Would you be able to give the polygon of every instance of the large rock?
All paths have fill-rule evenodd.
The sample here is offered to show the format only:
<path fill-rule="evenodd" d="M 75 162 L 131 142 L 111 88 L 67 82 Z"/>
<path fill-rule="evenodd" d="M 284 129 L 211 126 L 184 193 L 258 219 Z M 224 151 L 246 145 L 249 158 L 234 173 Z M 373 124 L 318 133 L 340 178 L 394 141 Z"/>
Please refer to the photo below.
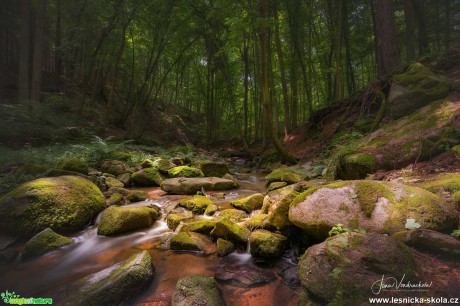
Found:
<path fill-rule="evenodd" d="M 121 175 L 122 174 L 131 172 L 130 167 L 125 163 L 120 161 L 114 160 L 110 160 L 112 161 L 107 161 L 102 164 L 101 168 L 101 172 L 103 172 L 111 174 L 115 176 Z"/>
<path fill-rule="evenodd" d="M 226 256 L 231 253 L 235 251 L 236 248 L 234 244 L 231 242 L 227 240 L 220 238 L 218 238 L 216 243 L 217 245 L 217 250 L 218 256 L 222 257 Z"/>
<path fill-rule="evenodd" d="M 216 223 L 215 227 L 211 232 L 211 236 L 218 238 L 222 238 L 234 242 L 238 244 L 245 244 L 248 240 L 251 232 L 246 228 L 239 225 L 231 221 L 227 218 L 222 218 Z"/>
<path fill-rule="evenodd" d="M 404 73 L 394 76 L 386 108 L 386 113 L 394 119 L 396 119 L 409 114 L 433 101 L 444 98 L 449 94 L 451 87 L 448 80 L 433 73 L 425 66 L 420 63 L 414 63 Z"/>
<path fill-rule="evenodd" d="M 339 182 L 320 187 L 310 189 L 298 196 L 291 205 L 289 211 L 289 220 L 295 225 L 303 229 L 317 239 L 324 240 L 333 226 L 339 223 L 350 229 L 364 229 L 369 231 L 385 233 L 394 233 L 405 229 L 406 219 L 414 219 L 422 229 L 430 229 L 440 231 L 452 229 L 458 222 L 458 214 L 452 205 L 448 204 L 436 195 L 423 189 L 395 183 L 364 180 L 362 181 L 349 181 Z"/>
<path fill-rule="evenodd" d="M 248 197 L 236 200 L 230 202 L 231 206 L 235 207 L 237 209 L 243 210 L 247 212 L 247 213 L 251 213 L 254 210 L 260 209 L 262 206 L 264 197 L 262 194 L 258 193 L 259 194 L 255 194 L 248 196 Z"/>
<path fill-rule="evenodd" d="M 170 239 L 170 249 L 180 251 L 199 251 L 205 254 L 214 254 L 217 250 L 215 243 L 211 239 L 211 238 L 205 235 L 199 233 L 193 232 L 180 232 L 176 235 Z"/>
<path fill-rule="evenodd" d="M 105 210 L 102 214 L 98 229 L 98 234 L 109 236 L 144 228 L 151 226 L 155 220 L 160 216 L 156 209 L 149 207 L 119 207 L 111 206 Z"/>
<path fill-rule="evenodd" d="M 75 157 L 68 157 L 60 160 L 57 164 L 57 169 L 76 172 L 79 173 L 86 175 L 88 174 L 89 170 L 88 164 L 80 159 Z"/>
<path fill-rule="evenodd" d="M 195 194 L 203 189 L 206 191 L 217 191 L 233 189 L 239 187 L 231 180 L 226 179 L 211 177 L 207 178 L 179 178 L 167 179 L 163 181 L 161 185 L 161 189 L 166 192 L 173 194 Z"/>
<path fill-rule="evenodd" d="M 195 232 L 203 234 L 209 235 L 214 228 L 216 223 L 216 221 L 212 220 L 200 220 L 198 221 L 197 221 L 186 223 L 181 227 L 181 231 L 190 232 Z"/>
<path fill-rule="evenodd" d="M 138 171 L 132 174 L 132 179 L 134 184 L 138 186 L 160 186 L 164 179 L 164 176 L 155 168 L 145 168 L 143 169 Z"/>
<path fill-rule="evenodd" d="M 208 198 L 205 196 L 200 195 L 196 195 L 189 199 L 184 199 L 179 202 L 179 205 L 191 211 L 196 214 L 203 214 L 209 205 L 212 205 L 212 201 Z"/>
<path fill-rule="evenodd" d="M 159 158 L 161 159 L 155 159 L 157 160 L 153 161 L 152 166 L 162 173 L 167 174 L 170 169 L 175 167 L 177 166 L 173 163 L 167 160 L 163 159 Z"/>
<path fill-rule="evenodd" d="M 200 305 L 207 306 L 224 306 L 225 304 L 221 296 L 221 294 L 216 282 L 212 277 L 201 275 L 192 275 L 194 276 L 189 276 L 179 279 L 176 285 L 176 289 L 173 294 L 172 303 L 173 306 L 196 306 Z"/>
<path fill-rule="evenodd" d="M 24 251 L 24 256 L 27 257 L 37 256 L 45 253 L 49 251 L 72 243 L 72 239 L 63 236 L 56 233 L 51 229 L 47 228 L 33 237 L 25 244 Z"/>
<path fill-rule="evenodd" d="M 259 229 L 252 232 L 249 238 L 250 248 L 251 255 L 255 257 L 264 258 L 277 258 L 283 255 L 287 244 L 287 238 L 279 234 L 273 233 L 263 229 Z"/>
<path fill-rule="evenodd" d="M 122 188 L 124 187 L 124 183 L 116 179 L 111 177 L 107 177 L 105 181 L 106 184 L 109 189 L 112 188 Z"/>
<path fill-rule="evenodd" d="M 59 233 L 70 233 L 83 229 L 99 212 L 105 208 L 105 199 L 98 187 L 88 180 L 75 176 L 62 176 L 60 177 L 42 178 L 25 183 L 0 198 L 0 217 L 2 221 L 0 224 L 0 228 L 5 231 L 17 234 L 35 234 L 49 227 Z"/>
<path fill-rule="evenodd" d="M 271 183 L 276 182 L 285 182 L 288 184 L 293 184 L 298 182 L 302 179 L 302 175 L 299 173 L 287 167 L 281 167 L 283 168 L 278 168 L 274 170 L 269 174 L 266 177 L 266 186 L 269 186 Z"/>
<path fill-rule="evenodd" d="M 168 175 L 175 178 L 178 177 L 185 177 L 189 178 L 198 177 L 202 177 L 204 176 L 203 172 L 199 169 L 187 166 L 177 166 L 179 167 L 175 167 L 168 170 Z"/>
<path fill-rule="evenodd" d="M 153 278 L 155 272 L 150 254 L 146 250 L 133 255 L 129 258 L 108 268 L 85 277 L 75 282 L 68 290 L 68 294 L 66 294 L 66 299 L 70 305 L 80 305 L 84 306 L 89 305 L 117 305 L 141 292 L 150 282 Z"/>
<path fill-rule="evenodd" d="M 350 180 L 355 179 L 362 179 L 366 178 L 366 176 L 375 172 L 376 168 L 374 155 L 370 154 L 361 153 L 357 153 L 344 156 L 340 162 L 340 165 L 337 170 L 337 177 L 341 179 L 346 179 Z"/>
<path fill-rule="evenodd" d="M 256 267 L 257 266 L 242 264 L 244 265 L 226 265 L 217 270 L 214 277 L 220 282 L 230 283 L 232 285 L 245 288 L 250 287 L 255 287 L 264 285 L 273 281 L 277 278 L 272 272 Z"/>
<path fill-rule="evenodd" d="M 200 164 L 200 168 L 203 173 L 206 177 L 222 177 L 226 174 L 229 173 L 229 169 L 227 164 L 222 162 L 206 161 L 201 161 Z"/>
<path fill-rule="evenodd" d="M 353 233 L 352 235 L 342 234 L 335 236 L 321 243 L 310 247 L 299 261 L 299 272 L 302 286 L 309 293 L 318 298 L 321 305 L 331 303 L 335 305 L 359 305 L 364 301 L 366 305 L 370 296 L 381 297 L 408 295 L 403 291 L 381 291 L 378 295 L 374 295 L 380 288 L 379 280 L 385 277 L 389 285 L 393 277 L 399 282 L 402 278 L 404 282 L 419 283 L 415 278 L 415 264 L 410 249 L 387 236 L 379 234 L 368 234 L 364 235 Z"/>
<path fill-rule="evenodd" d="M 454 258 L 460 256 L 460 241 L 449 235 L 440 233 L 435 231 L 427 230 L 413 230 L 394 234 L 396 235 L 396 239 L 400 240 L 409 246 L 417 249 L 422 252 L 427 252 L 432 253 L 438 255 L 442 255 Z"/>
<path fill-rule="evenodd" d="M 245 211 L 237 209 L 225 209 L 221 211 L 220 210 L 219 216 L 222 217 L 227 218 L 233 221 L 239 221 L 243 219 L 246 219 L 248 216 Z"/>

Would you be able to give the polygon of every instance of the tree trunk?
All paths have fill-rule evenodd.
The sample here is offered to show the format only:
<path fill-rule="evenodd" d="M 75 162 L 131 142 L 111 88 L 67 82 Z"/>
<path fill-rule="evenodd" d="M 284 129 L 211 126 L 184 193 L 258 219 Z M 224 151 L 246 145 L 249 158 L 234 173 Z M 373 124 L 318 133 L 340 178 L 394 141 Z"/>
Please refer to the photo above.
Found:
<path fill-rule="evenodd" d="M 62 70 L 62 55 L 61 44 L 62 40 L 61 38 L 62 34 L 61 27 L 61 0 L 56 0 L 56 22 L 55 55 L 55 74 L 57 90 L 59 91 L 60 89 L 60 81 Z"/>
<path fill-rule="evenodd" d="M 30 4 L 29 0 L 21 0 L 21 36 L 19 48 L 19 61 L 18 82 L 19 90 L 18 94 L 20 102 L 30 99 L 30 82 L 29 84 L 30 76 L 30 14 Z"/>
<path fill-rule="evenodd" d="M 337 19 L 336 33 L 335 50 L 335 56 L 336 54 L 335 62 L 336 60 L 335 79 L 334 100 L 338 101 L 342 99 L 343 95 L 342 60 L 342 48 L 343 26 L 343 0 L 339 0 L 337 5 L 339 6 L 337 10 L 338 14 Z"/>
<path fill-rule="evenodd" d="M 283 161 L 291 163 L 295 163 L 295 159 L 290 155 L 283 146 L 275 133 L 273 126 L 273 122 L 272 109 L 270 103 L 271 92 L 270 91 L 270 71 L 271 67 L 269 65 L 269 29 L 267 24 L 266 24 L 269 18 L 269 9 L 268 0 L 259 0 L 259 4 L 261 23 L 259 35 L 261 52 L 260 71 L 261 75 L 262 99 L 264 118 L 264 126 L 266 133 L 279 153 Z"/>
<path fill-rule="evenodd" d="M 44 40 L 44 27 L 46 8 L 46 0 L 39 0 L 38 3 L 36 18 L 35 31 L 34 55 L 33 58 L 33 68 L 31 90 L 31 100 L 35 102 L 40 102 L 40 96 L 42 75 Z"/>
<path fill-rule="evenodd" d="M 413 0 L 404 0 L 404 13 L 406 29 L 405 33 L 406 41 L 406 51 L 407 61 L 413 61 L 415 58 L 415 26 L 414 5 Z"/>
<path fill-rule="evenodd" d="M 448 49 L 450 46 L 450 34 L 451 30 L 450 25 L 450 1 L 452 0 L 444 0 L 445 18 L 445 31 L 444 29 L 445 34 L 444 39 L 444 45 L 445 49 Z"/>
<path fill-rule="evenodd" d="M 400 62 L 399 51 L 396 34 L 396 28 L 395 24 L 393 0 L 375 0 L 376 19 L 377 59 L 377 76 L 383 76 L 391 72 L 396 68 L 397 68 Z"/>

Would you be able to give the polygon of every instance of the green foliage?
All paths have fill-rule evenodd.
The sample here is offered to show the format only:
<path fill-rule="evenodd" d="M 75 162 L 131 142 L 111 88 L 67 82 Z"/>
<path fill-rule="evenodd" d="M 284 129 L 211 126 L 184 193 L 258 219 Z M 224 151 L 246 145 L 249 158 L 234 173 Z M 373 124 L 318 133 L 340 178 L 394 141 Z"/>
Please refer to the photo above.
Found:
<path fill-rule="evenodd" d="M 348 233 L 350 234 L 353 232 L 363 234 L 364 234 L 367 232 L 363 229 L 355 229 L 351 230 L 343 226 L 345 225 L 342 224 L 336 224 L 329 232 L 329 237 L 330 237 L 344 233 Z"/>
<path fill-rule="evenodd" d="M 460 230 L 453 230 L 451 234 L 451 236 L 455 238 L 460 240 Z"/>

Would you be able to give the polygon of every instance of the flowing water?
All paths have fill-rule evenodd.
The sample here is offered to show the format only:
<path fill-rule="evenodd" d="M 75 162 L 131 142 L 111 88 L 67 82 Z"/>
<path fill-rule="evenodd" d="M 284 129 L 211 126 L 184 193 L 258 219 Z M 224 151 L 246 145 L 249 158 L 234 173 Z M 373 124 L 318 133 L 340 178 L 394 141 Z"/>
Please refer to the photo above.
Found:
<path fill-rule="evenodd" d="M 170 251 L 162 238 L 174 232 L 168 228 L 164 219 L 165 214 L 175 207 L 179 200 L 188 196 L 167 195 L 158 188 L 141 189 L 149 193 L 150 199 L 131 205 L 158 205 L 163 212 L 162 218 L 149 228 L 114 237 L 97 236 L 97 226 L 98 218 L 84 230 L 72 236 L 73 244 L 31 260 L 22 260 L 20 254 L 14 263 L 0 267 L 0 291 L 14 291 L 22 297 L 54 297 L 54 304 L 60 304 L 67 285 L 84 276 L 101 270 L 127 258 L 131 255 L 142 250 L 149 250 L 155 269 L 155 278 L 148 288 L 126 303 L 130 305 L 169 305 L 177 280 L 182 277 L 198 274 L 212 276 L 221 267 L 238 264 L 256 265 L 248 250 L 239 250 L 221 259 L 215 255 L 205 255 L 198 253 Z M 299 290 L 288 286 L 278 274 L 281 270 L 296 265 L 287 258 L 282 258 L 277 261 L 262 264 L 258 263 L 258 267 L 274 273 L 277 278 L 268 284 L 251 288 L 233 283 L 219 283 L 226 305 L 297 305 Z M 240 188 L 215 195 L 211 194 L 212 201 L 222 209 L 229 208 L 229 201 L 235 197 L 263 191 L 263 181 L 259 175 L 239 176 Z"/>

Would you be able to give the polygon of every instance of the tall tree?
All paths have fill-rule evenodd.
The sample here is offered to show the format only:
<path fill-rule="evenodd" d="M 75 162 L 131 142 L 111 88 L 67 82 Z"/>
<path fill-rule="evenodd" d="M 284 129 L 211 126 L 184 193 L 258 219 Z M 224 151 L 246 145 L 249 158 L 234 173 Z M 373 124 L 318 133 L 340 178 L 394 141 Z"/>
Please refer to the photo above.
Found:
<path fill-rule="evenodd" d="M 43 60 L 44 38 L 45 15 L 46 11 L 46 0 L 39 0 L 37 8 L 35 28 L 35 40 L 34 44 L 33 67 L 32 77 L 31 92 L 31 100 L 35 102 L 40 102 L 40 96 L 42 77 Z"/>
<path fill-rule="evenodd" d="M 19 70 L 18 74 L 19 100 L 22 101 L 30 99 L 30 37 L 30 0 L 21 0 L 21 33 L 19 49 Z"/>
<path fill-rule="evenodd" d="M 397 39 L 394 12 L 394 7 L 393 0 L 375 0 L 376 22 L 376 28 L 377 50 L 376 49 L 377 57 L 377 75 L 382 76 L 392 72 L 400 64 L 400 57 Z"/>
<path fill-rule="evenodd" d="M 415 20 L 414 5 L 413 0 L 404 0 L 404 13 L 405 23 L 406 29 L 405 27 L 406 49 L 406 53 L 407 61 L 411 61 L 415 59 Z"/>

